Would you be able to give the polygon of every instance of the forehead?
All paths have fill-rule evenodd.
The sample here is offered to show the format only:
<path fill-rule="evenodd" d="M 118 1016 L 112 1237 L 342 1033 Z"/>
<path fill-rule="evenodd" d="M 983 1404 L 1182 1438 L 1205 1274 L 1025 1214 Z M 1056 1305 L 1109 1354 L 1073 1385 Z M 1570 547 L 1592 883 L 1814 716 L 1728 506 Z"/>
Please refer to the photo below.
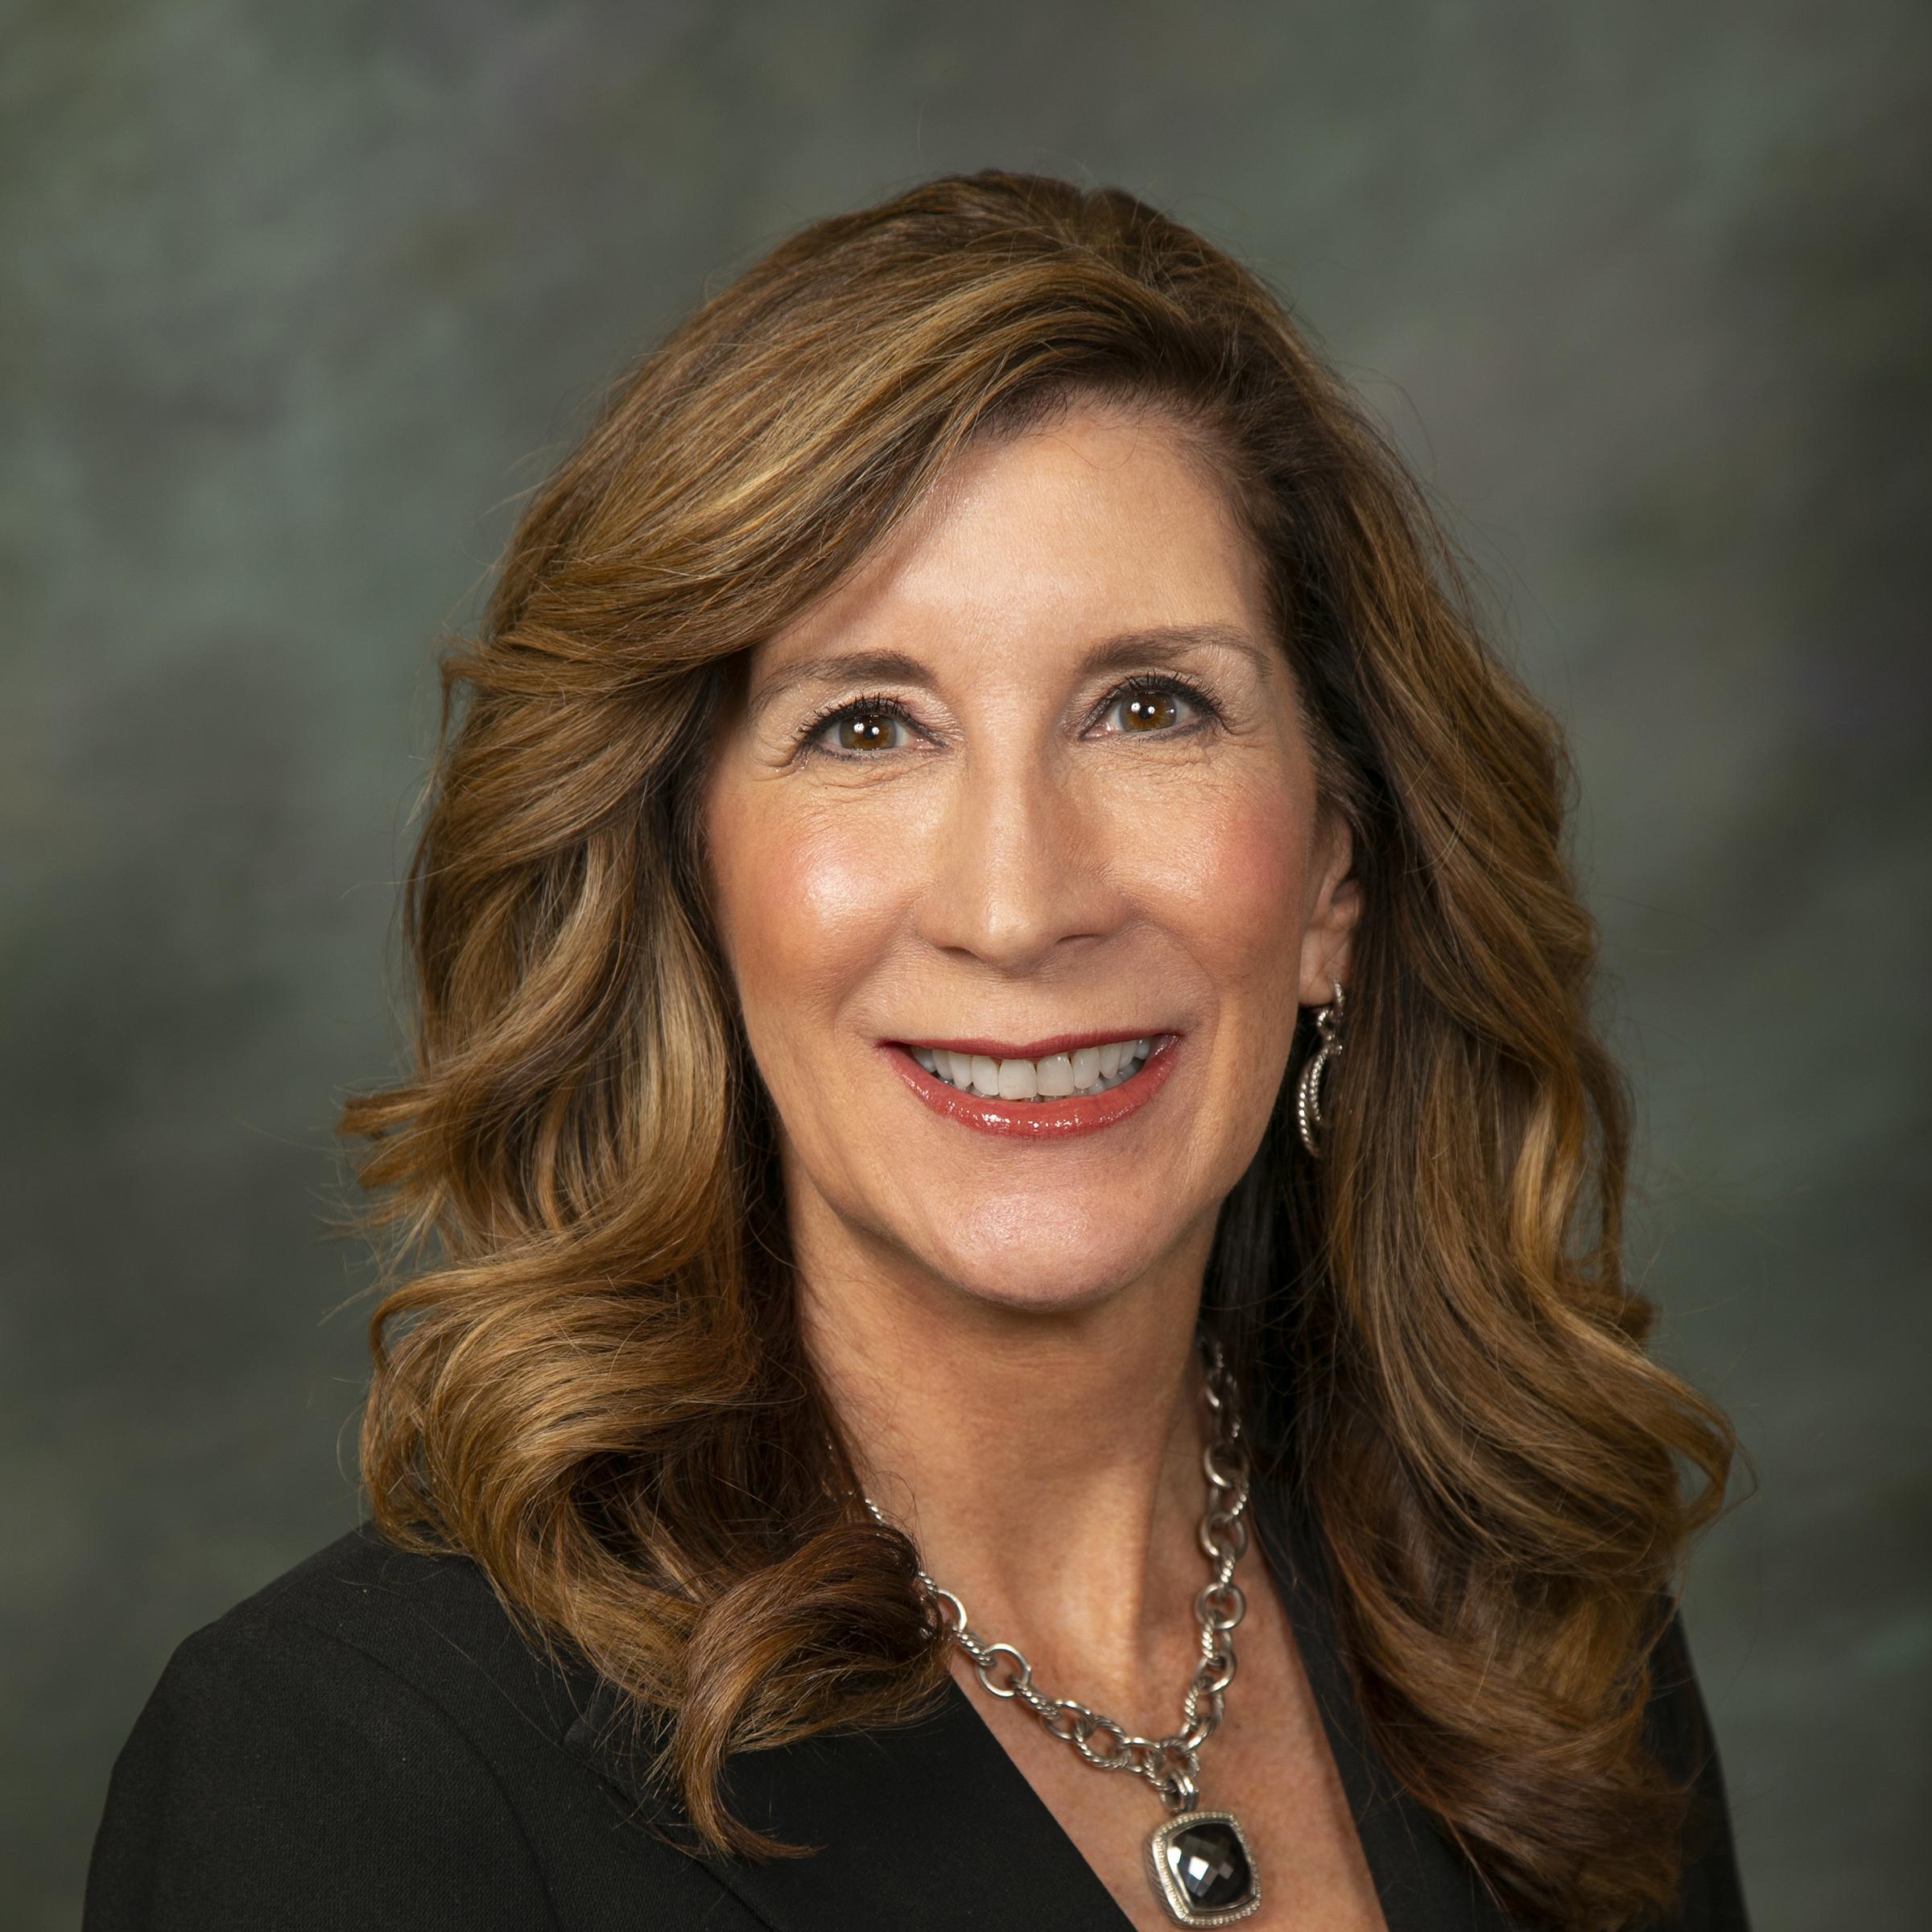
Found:
<path fill-rule="evenodd" d="M 928 650 L 943 642 L 1076 650 L 1102 633 L 1221 625 L 1265 639 L 1267 603 L 1263 564 L 1196 432 L 1160 411 L 1113 403 L 1076 402 L 1039 426 L 971 444 L 952 461 L 904 522 L 817 605 L 759 647 L 751 668 L 757 682 L 846 641 L 879 643 L 881 632 Z"/>

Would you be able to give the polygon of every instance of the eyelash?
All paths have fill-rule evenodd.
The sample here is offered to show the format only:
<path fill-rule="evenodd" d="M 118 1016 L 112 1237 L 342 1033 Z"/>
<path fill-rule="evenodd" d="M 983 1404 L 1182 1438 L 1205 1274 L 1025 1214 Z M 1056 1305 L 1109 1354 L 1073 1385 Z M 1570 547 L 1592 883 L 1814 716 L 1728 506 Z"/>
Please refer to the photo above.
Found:
<path fill-rule="evenodd" d="M 799 733 L 798 751 L 806 755 L 823 755 L 848 762 L 863 762 L 881 753 L 836 750 L 818 741 L 828 727 L 848 717 L 857 716 L 891 717 L 916 730 L 916 723 L 902 702 L 887 693 L 873 693 L 848 700 L 818 714 Z M 1109 692 L 1099 709 L 1103 716 L 1121 700 L 1164 693 L 1179 693 L 1204 715 L 1195 722 L 1149 735 L 1172 739 L 1191 735 L 1206 724 L 1220 721 L 1221 712 L 1203 689 L 1190 679 L 1174 674 L 1141 674 L 1126 679 Z"/>

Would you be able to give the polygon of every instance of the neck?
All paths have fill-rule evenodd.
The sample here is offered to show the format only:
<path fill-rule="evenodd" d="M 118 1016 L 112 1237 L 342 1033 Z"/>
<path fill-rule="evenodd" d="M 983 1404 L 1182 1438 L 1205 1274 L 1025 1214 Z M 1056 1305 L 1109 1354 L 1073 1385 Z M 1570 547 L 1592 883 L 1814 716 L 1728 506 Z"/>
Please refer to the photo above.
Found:
<path fill-rule="evenodd" d="M 1208 1575 L 1196 1534 L 1206 1496 L 1200 1455 L 1210 1434 L 1194 1333 L 1212 1227 L 1162 1266 L 1104 1299 L 1074 1309 L 993 1304 L 865 1254 L 832 1230 L 794 1225 L 803 1340 L 871 1500 L 912 1538 L 927 1574 L 962 1600 L 976 1634 L 1022 1649 L 1045 1688 L 1137 1722 L 1164 1712 L 1199 1650 L 1192 1600 Z"/>

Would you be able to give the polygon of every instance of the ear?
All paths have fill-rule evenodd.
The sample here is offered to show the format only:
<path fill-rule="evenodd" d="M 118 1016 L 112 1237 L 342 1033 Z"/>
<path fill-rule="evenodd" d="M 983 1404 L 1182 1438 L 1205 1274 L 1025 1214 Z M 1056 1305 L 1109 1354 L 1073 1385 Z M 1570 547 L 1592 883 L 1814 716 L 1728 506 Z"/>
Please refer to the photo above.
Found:
<path fill-rule="evenodd" d="M 1311 888 L 1300 950 L 1299 1003 L 1307 1006 L 1330 1003 L 1338 981 L 1346 989 L 1350 980 L 1352 935 L 1364 903 L 1361 881 L 1352 874 L 1352 840 L 1346 822 L 1339 812 L 1324 809 L 1315 839 L 1308 877 Z"/>

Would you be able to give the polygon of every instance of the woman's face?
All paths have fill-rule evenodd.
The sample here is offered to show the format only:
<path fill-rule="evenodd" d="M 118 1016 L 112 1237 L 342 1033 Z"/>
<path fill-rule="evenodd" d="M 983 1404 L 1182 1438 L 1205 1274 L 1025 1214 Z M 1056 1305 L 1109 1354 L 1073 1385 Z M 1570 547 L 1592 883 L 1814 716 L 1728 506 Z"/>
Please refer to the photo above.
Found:
<path fill-rule="evenodd" d="M 716 738 L 704 804 L 715 907 L 753 1052 L 777 1109 L 788 1211 L 801 1258 L 1005 1305 L 1067 1307 L 1096 1302 L 1186 1256 L 1204 1259 L 1216 1212 L 1257 1149 L 1284 1074 L 1298 1004 L 1323 1001 L 1348 974 L 1348 937 L 1360 902 L 1344 831 L 1318 822 L 1312 769 L 1286 658 L 1269 634 L 1261 561 L 1179 427 L 1161 414 L 1082 402 L 1045 427 L 970 448 L 913 520 L 822 603 L 751 654 L 741 696 Z"/>

